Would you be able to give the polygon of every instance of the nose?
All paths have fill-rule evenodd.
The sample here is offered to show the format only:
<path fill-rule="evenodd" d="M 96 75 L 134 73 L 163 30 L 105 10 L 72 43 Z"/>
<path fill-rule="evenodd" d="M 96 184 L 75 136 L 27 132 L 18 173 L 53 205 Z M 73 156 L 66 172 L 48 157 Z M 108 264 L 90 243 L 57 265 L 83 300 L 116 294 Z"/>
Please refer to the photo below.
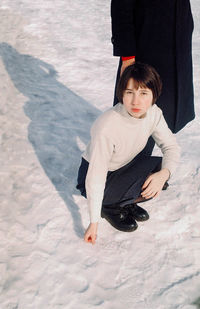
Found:
<path fill-rule="evenodd" d="M 135 106 L 139 104 L 139 99 L 137 95 L 135 93 L 132 97 L 131 104 Z"/>

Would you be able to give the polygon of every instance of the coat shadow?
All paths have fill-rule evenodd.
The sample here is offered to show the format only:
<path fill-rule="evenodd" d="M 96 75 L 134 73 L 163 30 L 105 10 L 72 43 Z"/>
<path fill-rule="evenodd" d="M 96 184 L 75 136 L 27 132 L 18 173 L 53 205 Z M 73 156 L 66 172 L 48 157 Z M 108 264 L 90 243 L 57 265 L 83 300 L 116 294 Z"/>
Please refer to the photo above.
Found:
<path fill-rule="evenodd" d="M 77 204 L 73 201 L 73 194 L 79 194 L 75 187 L 78 169 L 80 164 L 81 154 L 80 146 L 82 143 L 87 144 L 89 140 L 89 133 L 91 125 L 100 113 L 100 111 L 94 107 L 57 80 L 57 73 L 53 66 L 32 56 L 18 53 L 16 49 L 6 43 L 0 43 L 0 53 L 6 69 L 17 90 L 29 99 L 24 106 L 24 111 L 31 121 L 28 128 L 28 138 L 33 147 L 43 169 L 55 187 L 56 190 L 67 206 L 73 219 L 74 230 L 78 237 L 83 237 L 84 231 L 81 218 Z"/>

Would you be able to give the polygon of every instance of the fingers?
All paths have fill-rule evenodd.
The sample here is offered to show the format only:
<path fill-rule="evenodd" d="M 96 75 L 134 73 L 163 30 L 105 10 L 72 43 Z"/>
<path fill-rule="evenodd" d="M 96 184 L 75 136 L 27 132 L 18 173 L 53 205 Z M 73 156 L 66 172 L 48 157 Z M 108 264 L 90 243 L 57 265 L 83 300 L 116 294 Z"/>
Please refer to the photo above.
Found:
<path fill-rule="evenodd" d="M 96 241 L 96 236 L 95 234 L 92 238 L 92 244 L 94 245 Z"/>
<path fill-rule="evenodd" d="M 86 231 L 85 230 L 84 241 L 87 242 L 92 243 L 94 245 L 96 241 L 97 236 L 97 232 L 98 222 L 93 222 L 95 223 L 90 223 Z"/>
<path fill-rule="evenodd" d="M 160 192 L 157 192 L 154 197 L 155 198 L 159 196 Z"/>
<path fill-rule="evenodd" d="M 94 245 L 96 241 L 97 236 L 95 235 L 89 237 L 87 242 L 93 243 L 91 244 Z"/>
<path fill-rule="evenodd" d="M 147 194 L 141 196 L 144 197 L 146 199 L 148 199 L 154 197 L 156 193 L 154 192 L 150 192 Z"/>
<path fill-rule="evenodd" d="M 144 196 L 149 195 L 149 194 L 153 193 L 153 192 L 152 188 L 148 186 L 145 190 L 142 191 L 141 195 Z"/>
<path fill-rule="evenodd" d="M 130 58 L 132 59 L 124 60 L 122 62 L 122 67 L 125 68 L 135 63 L 135 58 Z"/>
<path fill-rule="evenodd" d="M 146 188 L 141 192 L 141 196 L 145 198 L 146 199 L 148 199 L 154 197 L 157 193 L 159 191 L 155 190 L 155 189 L 152 185 L 151 181 Z"/>
<path fill-rule="evenodd" d="M 152 178 L 153 177 L 149 176 L 144 183 L 142 187 L 142 189 L 144 189 L 149 185 L 152 180 Z"/>
<path fill-rule="evenodd" d="M 87 242 L 91 242 L 91 234 L 87 231 L 86 230 L 84 237 L 84 241 Z"/>
<path fill-rule="evenodd" d="M 92 243 L 94 245 L 96 241 L 97 235 L 93 234 L 90 234 L 86 233 L 84 237 L 84 241 L 90 243 Z"/>
<path fill-rule="evenodd" d="M 143 190 L 141 194 L 143 197 L 149 196 L 148 195 L 153 193 L 155 191 L 152 189 L 151 180 L 150 182 L 144 182 L 149 184 L 148 185 L 144 184 L 142 188 Z"/>
<path fill-rule="evenodd" d="M 120 73 L 120 77 L 126 68 L 127 67 L 131 65 L 135 62 L 135 59 L 133 58 L 122 62 L 121 70 Z"/>
<path fill-rule="evenodd" d="M 148 193 L 147 192 L 144 196 L 141 192 L 142 197 L 146 198 L 144 199 L 154 198 L 158 197 L 160 193 L 160 190 L 159 192 L 151 191 Z"/>

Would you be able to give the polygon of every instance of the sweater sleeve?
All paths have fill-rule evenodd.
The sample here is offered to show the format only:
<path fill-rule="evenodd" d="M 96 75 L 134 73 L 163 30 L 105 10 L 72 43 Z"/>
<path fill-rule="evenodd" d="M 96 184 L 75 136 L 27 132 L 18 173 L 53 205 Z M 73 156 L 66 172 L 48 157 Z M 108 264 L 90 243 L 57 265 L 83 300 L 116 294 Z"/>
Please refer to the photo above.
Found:
<path fill-rule="evenodd" d="M 160 116 L 156 126 L 152 134 L 152 136 L 158 146 L 160 147 L 163 154 L 162 164 L 162 168 L 167 168 L 170 172 L 171 176 L 174 172 L 179 162 L 180 158 L 180 148 L 176 141 L 175 135 L 174 135 L 168 127 L 168 126 L 164 118 L 161 109 L 160 112 Z"/>
<path fill-rule="evenodd" d="M 136 42 L 135 35 L 134 16 L 134 12 L 136 5 L 136 0 L 111 0 L 111 12 L 112 32 L 112 36 L 111 41 L 113 44 L 113 56 L 122 56 L 126 57 L 129 56 L 136 55 Z"/>
<path fill-rule="evenodd" d="M 101 210 L 104 193 L 104 191 L 107 175 L 109 163 L 113 153 L 114 146 L 110 139 L 103 134 L 97 136 L 92 134 L 91 142 L 90 147 L 90 155 L 89 166 L 88 171 L 86 177 L 86 191 L 88 204 L 89 208 L 90 220 L 93 223 L 99 221 L 101 214 Z"/>

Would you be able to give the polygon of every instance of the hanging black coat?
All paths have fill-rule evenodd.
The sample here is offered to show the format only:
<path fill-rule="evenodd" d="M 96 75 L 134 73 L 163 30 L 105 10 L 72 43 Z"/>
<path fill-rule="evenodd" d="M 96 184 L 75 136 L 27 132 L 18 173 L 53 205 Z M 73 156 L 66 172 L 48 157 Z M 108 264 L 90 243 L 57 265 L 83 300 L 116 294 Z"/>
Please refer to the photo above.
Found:
<path fill-rule="evenodd" d="M 194 118 L 193 78 L 192 75 L 192 63 L 191 44 L 193 28 L 194 27 L 190 4 L 189 0 L 112 0 L 111 5 L 112 33 L 112 40 L 114 51 L 114 56 L 136 56 L 136 61 L 147 63 L 155 67 L 161 77 L 163 84 L 163 89 L 162 94 L 157 103 L 162 110 L 166 120 L 169 126 L 174 133 L 180 130 L 190 121 Z"/>

